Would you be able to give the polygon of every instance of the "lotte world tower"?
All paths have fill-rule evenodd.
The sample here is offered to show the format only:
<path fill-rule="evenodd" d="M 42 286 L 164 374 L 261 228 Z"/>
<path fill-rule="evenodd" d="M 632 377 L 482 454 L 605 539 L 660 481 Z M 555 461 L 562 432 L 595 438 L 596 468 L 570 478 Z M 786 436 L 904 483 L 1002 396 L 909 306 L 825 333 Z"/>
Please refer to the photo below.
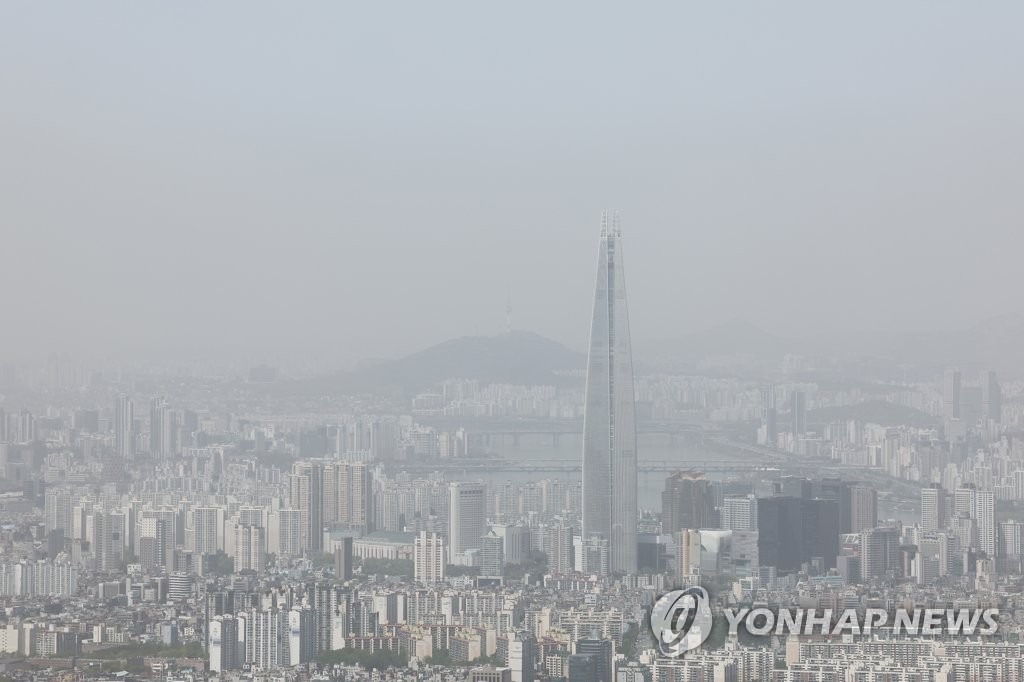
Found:
<path fill-rule="evenodd" d="M 637 464 L 634 385 L 629 325 L 618 213 L 611 214 L 611 225 L 607 211 L 603 216 L 598 250 L 597 273 L 587 372 L 583 448 L 583 539 L 599 537 L 608 541 L 608 569 L 613 572 L 635 573 L 637 569 Z"/>

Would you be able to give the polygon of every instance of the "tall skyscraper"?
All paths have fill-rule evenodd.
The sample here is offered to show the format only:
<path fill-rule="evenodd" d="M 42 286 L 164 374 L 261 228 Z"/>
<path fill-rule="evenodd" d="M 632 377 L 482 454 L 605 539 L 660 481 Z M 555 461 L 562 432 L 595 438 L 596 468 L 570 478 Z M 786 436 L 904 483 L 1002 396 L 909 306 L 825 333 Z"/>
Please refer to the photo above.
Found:
<path fill-rule="evenodd" d="M 862 533 L 860 543 L 861 575 L 864 580 L 884 576 L 887 572 L 895 570 L 900 566 L 899 549 L 899 533 L 896 528 L 881 527 L 866 530 Z"/>
<path fill-rule="evenodd" d="M 961 390 L 961 371 L 954 369 L 947 369 L 944 374 L 943 395 L 943 405 L 944 415 L 947 419 L 960 417 Z"/>
<path fill-rule="evenodd" d="M 946 517 L 947 493 L 939 484 L 933 484 L 921 490 L 921 518 L 920 523 L 922 531 L 936 531 L 945 529 L 948 524 Z"/>
<path fill-rule="evenodd" d="M 927 585 L 942 577 L 948 575 L 948 536 L 943 532 L 923 532 L 917 543 L 917 552 L 914 558 L 914 570 L 917 584 Z"/>
<path fill-rule="evenodd" d="M 778 447 L 778 418 L 776 400 L 776 390 L 774 384 L 769 384 L 761 388 L 761 405 L 762 427 L 764 434 L 764 443 L 770 447 Z"/>
<path fill-rule="evenodd" d="M 585 538 L 597 536 L 608 540 L 610 570 L 634 574 L 637 569 L 637 504 L 635 404 L 631 347 L 618 213 L 612 214 L 610 227 L 606 212 L 603 216 L 599 243 L 596 284 L 588 362 L 584 425 L 583 460 L 583 534 Z"/>
<path fill-rule="evenodd" d="M 834 499 L 838 501 L 840 514 L 839 533 L 853 533 L 852 506 L 852 489 L 855 483 L 837 478 L 823 478 L 820 485 L 820 497 L 827 499 Z"/>
<path fill-rule="evenodd" d="M 666 534 L 674 534 L 685 528 L 698 529 L 709 527 L 711 517 L 714 510 L 714 505 L 709 482 L 702 472 L 683 471 L 672 473 L 666 480 L 662 496 L 662 532 Z"/>
<path fill-rule="evenodd" d="M 838 501 L 831 499 L 801 499 L 802 515 L 802 559 L 808 563 L 820 558 L 825 569 L 836 567 L 836 558 L 839 553 L 839 541 L 841 517 Z"/>
<path fill-rule="evenodd" d="M 487 516 L 486 489 L 484 484 L 457 482 L 450 485 L 449 524 L 449 546 L 452 558 L 469 550 L 479 550 L 481 546 L 481 539 L 487 532 L 486 520 Z"/>
<path fill-rule="evenodd" d="M 790 406 L 791 432 L 794 437 L 802 435 L 807 431 L 807 416 L 806 393 L 803 391 L 794 391 L 791 393 Z"/>
<path fill-rule="evenodd" d="M 153 397 L 150 404 L 150 452 L 153 456 L 166 459 L 179 454 L 181 449 L 180 440 L 180 412 L 170 409 L 165 399 L 161 397 Z"/>
<path fill-rule="evenodd" d="M 164 415 L 167 410 L 166 402 L 161 397 L 152 397 L 150 403 L 150 451 L 151 455 L 157 456 L 161 454 L 162 447 L 161 442 L 163 432 L 161 427 Z"/>
<path fill-rule="evenodd" d="M 115 441 L 116 454 L 123 459 L 133 459 L 135 454 L 135 443 L 134 410 L 132 400 L 125 394 L 119 394 L 115 409 L 114 421 Z"/>
<path fill-rule="evenodd" d="M 1006 573 L 1016 573 L 1020 571 L 1021 565 L 1021 559 L 1024 554 L 1024 524 L 1011 520 L 998 523 L 998 532 L 996 553 L 1003 565 Z"/>
<path fill-rule="evenodd" d="M 480 577 L 499 578 L 504 574 L 505 557 L 504 559 L 504 539 L 498 535 L 493 530 L 481 539 Z"/>
<path fill-rule="evenodd" d="M 776 484 L 776 490 L 778 495 L 809 499 L 813 498 L 813 482 L 809 479 L 803 477 L 793 476 L 783 476 Z"/>
<path fill-rule="evenodd" d="M 974 484 L 968 483 L 954 491 L 954 506 L 953 510 L 956 517 L 973 518 L 975 517 L 977 495 L 978 492 Z"/>
<path fill-rule="evenodd" d="M 865 485 L 854 485 L 850 491 L 850 504 L 851 532 L 860 532 L 877 526 L 877 490 Z"/>
<path fill-rule="evenodd" d="M 737 531 L 756 531 L 758 527 L 757 506 L 757 498 L 752 494 L 741 497 L 727 497 L 723 500 L 721 516 L 721 526 L 726 529 Z"/>
<path fill-rule="evenodd" d="M 835 568 L 839 547 L 839 528 L 840 524 L 839 503 L 834 499 L 809 499 L 786 496 L 758 498 L 758 553 L 761 565 L 775 567 L 780 574 L 801 570 L 801 564 L 809 562 L 816 558 L 822 559 L 825 568 Z"/>
<path fill-rule="evenodd" d="M 988 371 L 982 374 L 982 415 L 984 419 L 990 419 L 996 422 L 1001 422 L 1001 388 L 995 371 Z"/>

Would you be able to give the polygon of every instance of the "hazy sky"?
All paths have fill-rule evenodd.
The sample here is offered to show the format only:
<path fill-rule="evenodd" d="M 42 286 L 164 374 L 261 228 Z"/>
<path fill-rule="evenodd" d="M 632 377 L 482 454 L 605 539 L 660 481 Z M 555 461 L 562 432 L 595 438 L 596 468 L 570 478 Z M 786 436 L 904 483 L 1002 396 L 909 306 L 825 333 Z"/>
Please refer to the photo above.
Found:
<path fill-rule="evenodd" d="M 453 336 L 499 332 L 511 290 L 514 324 L 583 348 L 588 334 L 600 210 L 621 209 L 634 339 L 668 338 L 732 319 L 745 319 L 781 335 L 864 328 L 950 328 L 1021 308 L 1018 278 L 1024 193 L 1024 3 L 673 3 L 656 9 L 579 3 L 4 3 L 0 5 L 0 275 L 4 311 L 0 355 L 57 350 L 157 353 L 169 348 L 244 349 L 247 354 L 315 353 L 344 360 L 399 354 Z"/>

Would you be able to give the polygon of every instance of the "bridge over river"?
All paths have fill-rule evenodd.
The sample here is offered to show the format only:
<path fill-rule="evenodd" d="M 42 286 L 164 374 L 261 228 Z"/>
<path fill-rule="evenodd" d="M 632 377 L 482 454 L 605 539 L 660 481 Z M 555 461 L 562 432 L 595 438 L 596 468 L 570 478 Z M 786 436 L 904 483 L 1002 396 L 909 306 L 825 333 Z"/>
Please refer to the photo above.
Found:
<path fill-rule="evenodd" d="M 549 441 L 552 446 L 558 447 L 563 437 L 581 436 L 583 432 L 583 419 L 508 418 L 474 417 L 431 417 L 417 416 L 417 422 L 434 428 L 440 431 L 454 431 L 458 429 L 465 429 L 471 448 L 487 449 L 510 442 L 516 448 L 526 438 L 535 439 L 539 437 Z M 637 436 L 659 435 L 666 437 L 671 444 L 693 443 L 700 444 L 710 437 L 723 435 L 723 430 L 717 425 L 694 421 L 638 421 L 637 426 Z"/>

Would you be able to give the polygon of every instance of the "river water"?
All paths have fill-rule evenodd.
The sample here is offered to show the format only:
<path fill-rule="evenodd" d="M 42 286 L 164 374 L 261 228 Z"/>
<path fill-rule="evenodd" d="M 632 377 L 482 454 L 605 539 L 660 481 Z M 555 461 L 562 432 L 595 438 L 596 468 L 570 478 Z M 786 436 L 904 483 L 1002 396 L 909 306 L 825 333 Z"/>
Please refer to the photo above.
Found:
<path fill-rule="evenodd" d="M 676 440 L 666 434 L 642 433 L 638 435 L 638 458 L 641 463 L 653 460 L 678 462 L 678 468 L 701 470 L 700 463 L 710 460 L 720 463 L 734 461 L 736 465 L 734 470 L 708 472 L 707 477 L 713 480 L 750 480 L 754 475 L 755 491 L 760 496 L 770 495 L 770 483 L 763 480 L 764 476 L 753 471 L 750 466 L 759 462 L 740 452 L 731 452 L 717 449 L 712 452 L 690 444 Z M 550 435 L 524 434 L 516 440 L 509 436 L 492 438 L 488 450 L 493 457 L 508 461 L 521 462 L 525 465 L 551 463 L 579 463 L 582 458 L 582 434 L 562 434 L 555 443 Z M 483 481 L 494 485 L 510 481 L 522 483 L 547 479 L 558 479 L 574 483 L 581 481 L 581 472 L 525 472 L 495 471 L 491 473 L 472 471 L 464 473 L 450 470 L 445 473 L 448 480 Z M 661 494 L 669 473 L 665 471 L 641 472 L 637 476 L 639 508 L 661 512 Z M 880 519 L 898 519 L 906 524 L 912 524 L 920 518 L 916 500 L 899 501 L 880 496 L 878 513 Z"/>
<path fill-rule="evenodd" d="M 523 434 L 516 443 L 511 437 L 495 437 L 487 449 L 496 458 L 508 461 L 520 462 L 525 465 L 551 463 L 579 463 L 582 458 L 582 434 L 562 434 L 556 444 L 550 435 Z M 669 435 L 646 433 L 638 435 L 638 459 L 641 463 L 652 460 L 677 462 L 680 469 L 698 468 L 701 461 L 708 460 L 736 462 L 735 477 L 729 472 L 713 472 L 708 474 L 709 478 L 722 480 L 743 477 L 745 464 L 751 461 L 739 453 L 731 455 L 717 451 L 713 453 L 674 441 Z M 539 481 L 545 479 L 559 479 L 575 483 L 580 481 L 581 472 L 519 472 L 499 471 L 489 474 L 473 471 L 466 473 L 448 471 L 445 477 L 451 480 L 480 480 L 495 484 L 509 481 L 522 482 Z M 668 473 L 664 471 L 648 472 L 639 471 L 637 478 L 639 507 L 660 511 L 660 498 Z"/>

